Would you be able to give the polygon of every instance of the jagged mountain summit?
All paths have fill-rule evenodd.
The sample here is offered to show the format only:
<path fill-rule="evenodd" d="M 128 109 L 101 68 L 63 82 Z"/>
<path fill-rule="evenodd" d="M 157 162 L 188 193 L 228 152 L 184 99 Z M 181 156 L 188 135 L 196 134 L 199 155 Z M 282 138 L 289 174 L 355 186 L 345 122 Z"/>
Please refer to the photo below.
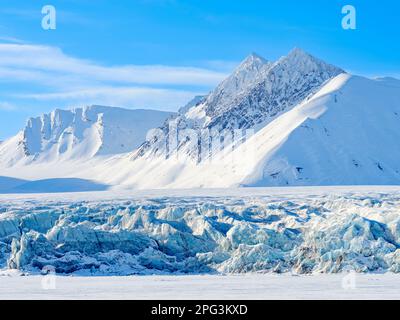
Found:
<path fill-rule="evenodd" d="M 30 144 L 25 143 L 27 132 L 0 144 L 0 176 L 20 178 L 76 177 L 97 180 L 104 184 L 134 189 L 185 188 L 210 188 L 323 185 L 391 185 L 400 183 L 400 148 L 396 147 L 400 137 L 400 81 L 392 78 L 369 79 L 352 75 L 299 49 L 294 49 L 287 55 L 274 62 L 268 61 L 255 54 L 248 56 L 231 75 L 207 95 L 197 97 L 173 115 L 162 114 L 158 120 L 145 126 L 147 130 L 154 124 L 155 134 L 145 141 L 144 127 L 141 136 L 130 145 L 127 140 L 132 128 L 137 129 L 141 120 L 120 122 L 118 116 L 110 127 L 115 128 L 123 123 L 122 129 L 112 130 L 113 135 L 98 135 L 99 123 L 104 122 L 95 117 L 94 125 L 85 131 L 85 148 L 88 161 L 80 161 L 72 166 L 70 159 L 81 159 L 80 144 L 73 144 L 76 133 L 72 134 L 55 126 L 44 125 L 46 121 L 32 122 L 33 138 L 40 135 L 41 139 L 29 139 Z M 47 158 L 56 159 L 52 165 L 40 166 Z M 241 136 L 248 131 L 253 133 L 249 136 Z M 232 135 L 232 139 L 227 139 L 226 132 Z M 215 149 L 214 142 L 222 142 Z M 105 112 L 101 119 L 108 119 Z M 60 154 L 72 155 L 61 158 Z M 25 160 L 14 161 L 14 157 Z"/>
<path fill-rule="evenodd" d="M 211 118 L 218 114 L 222 114 L 226 112 L 231 108 L 235 101 L 240 96 L 245 96 L 248 91 L 257 83 L 261 81 L 267 74 L 267 72 L 271 65 L 271 63 L 259 56 L 253 53 L 246 58 L 234 71 L 228 78 L 223 81 L 219 86 L 208 95 L 204 104 L 201 108 L 205 115 Z"/>
<path fill-rule="evenodd" d="M 400 90 L 389 82 L 373 80 L 343 73 L 328 81 L 319 91 L 268 123 L 235 148 L 215 153 L 214 158 L 198 162 L 189 157 L 166 158 L 156 153 L 150 153 L 131 159 L 125 159 L 114 163 L 118 183 L 141 189 L 166 188 L 220 188 L 243 187 L 281 186 L 336 185 L 400 185 L 400 148 L 396 147 L 400 138 L 399 126 L 400 122 Z"/>
<path fill-rule="evenodd" d="M 228 104 L 221 103 L 218 97 L 227 91 L 226 86 L 219 88 L 210 94 L 204 107 L 206 115 L 209 119 L 207 123 L 208 128 L 219 124 L 222 128 L 250 128 L 257 124 L 261 123 L 274 117 L 282 112 L 287 110 L 317 91 L 326 81 L 344 72 L 343 70 L 326 63 L 314 57 L 299 49 L 294 49 L 286 56 L 273 63 L 266 62 L 265 60 L 253 59 L 251 64 L 245 63 L 240 66 L 239 70 L 244 67 L 249 70 L 259 69 L 257 76 L 252 77 L 252 81 L 245 82 L 241 89 L 237 90 L 233 99 L 228 99 Z M 255 67 L 262 63 L 263 61 L 263 66 Z"/>
<path fill-rule="evenodd" d="M 341 69 L 326 63 L 296 48 L 287 55 L 275 62 L 270 62 L 253 53 L 247 57 L 230 76 L 206 97 L 200 100 L 184 113 L 166 123 L 163 128 L 163 138 L 158 137 L 142 146 L 138 151 L 133 154 L 133 159 L 143 156 L 156 154 L 162 156 L 167 151 L 171 153 L 169 142 L 171 140 L 170 131 L 175 135 L 180 135 L 180 131 L 191 129 L 204 129 L 210 131 L 214 139 L 218 139 L 218 136 L 222 130 L 249 129 L 256 129 L 265 125 L 284 112 L 288 111 L 302 101 L 310 97 L 329 80 L 345 72 Z M 176 147 L 181 154 L 185 153 L 197 161 L 193 155 L 199 152 L 196 142 L 185 141 L 183 145 L 178 143 Z M 233 137 L 234 140 L 240 140 L 240 137 Z"/>

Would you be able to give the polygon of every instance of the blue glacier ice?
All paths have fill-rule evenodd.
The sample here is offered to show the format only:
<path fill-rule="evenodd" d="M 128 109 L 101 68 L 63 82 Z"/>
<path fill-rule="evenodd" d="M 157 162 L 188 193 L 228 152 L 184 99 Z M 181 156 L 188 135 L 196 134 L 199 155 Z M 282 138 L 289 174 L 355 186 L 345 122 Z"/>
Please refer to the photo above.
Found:
<path fill-rule="evenodd" d="M 289 272 L 301 274 L 324 273 L 336 273 L 352 270 L 359 272 L 400 272 L 400 192 L 391 193 L 322 195 L 306 196 L 295 195 L 284 197 L 270 196 L 158 197 L 79 201 L 75 200 L 55 201 L 51 199 L 16 199 L 8 201 L 0 201 L 0 269 L 16 269 L 30 273 L 38 273 L 51 267 L 58 273 L 67 274 L 99 275 L 237 273 L 263 272 L 268 273 L 284 273 Z"/>

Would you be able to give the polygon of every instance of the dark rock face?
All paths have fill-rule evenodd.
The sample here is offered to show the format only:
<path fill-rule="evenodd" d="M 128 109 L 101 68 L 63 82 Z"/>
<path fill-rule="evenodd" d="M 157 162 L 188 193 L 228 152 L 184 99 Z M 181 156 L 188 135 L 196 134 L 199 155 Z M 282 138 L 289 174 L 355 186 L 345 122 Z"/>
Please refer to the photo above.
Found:
<path fill-rule="evenodd" d="M 179 136 L 179 132 L 186 129 L 203 130 L 211 132 L 211 136 L 217 134 L 223 130 L 252 129 L 259 124 L 269 122 L 279 115 L 289 110 L 315 93 L 329 80 L 344 72 L 343 70 L 322 61 L 310 55 L 299 49 L 295 49 L 286 56 L 273 63 L 253 54 L 246 58 L 234 72 L 206 97 L 198 100 L 189 108 L 184 109 L 185 113 L 181 113 L 176 117 L 167 121 L 161 129 L 164 134 L 157 139 L 144 144 L 133 154 L 133 159 L 149 154 L 161 154 L 166 151 L 171 140 L 170 131 L 175 130 L 174 134 Z M 193 146 L 179 150 L 189 154 L 194 153 Z"/>

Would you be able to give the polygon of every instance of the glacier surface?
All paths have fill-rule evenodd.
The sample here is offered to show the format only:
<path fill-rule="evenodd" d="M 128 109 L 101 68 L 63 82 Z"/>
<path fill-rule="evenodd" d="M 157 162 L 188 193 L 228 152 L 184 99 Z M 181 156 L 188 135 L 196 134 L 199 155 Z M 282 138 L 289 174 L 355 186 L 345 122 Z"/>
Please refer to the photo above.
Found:
<path fill-rule="evenodd" d="M 160 194 L 111 195 L 107 193 L 80 194 L 0 196 L 0 269 L 16 269 L 33 274 L 51 270 L 61 274 L 90 275 L 232 274 L 257 272 L 268 273 L 295 273 L 299 274 L 332 273 L 355 271 L 360 273 L 381 272 L 400 273 L 400 188 L 377 187 L 376 190 L 350 189 L 303 188 L 257 189 L 231 192 L 227 190 L 208 194 L 204 191 L 191 195 L 176 192 L 169 194 Z"/>

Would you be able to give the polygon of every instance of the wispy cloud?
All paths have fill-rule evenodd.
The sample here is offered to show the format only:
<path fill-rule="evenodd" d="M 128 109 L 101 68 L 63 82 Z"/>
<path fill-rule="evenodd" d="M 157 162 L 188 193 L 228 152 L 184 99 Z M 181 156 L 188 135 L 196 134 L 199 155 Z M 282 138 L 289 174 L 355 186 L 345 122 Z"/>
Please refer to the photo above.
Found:
<path fill-rule="evenodd" d="M 24 18 L 30 18 L 30 19 L 38 17 L 41 13 L 40 9 L 38 10 L 19 9 L 17 8 L 2 8 L 1 10 L 0 8 L 0 13 L 8 15 L 13 16 Z"/>
<path fill-rule="evenodd" d="M 0 40 L 1 42 L 12 43 L 23 44 L 27 42 L 20 39 L 14 37 L 6 36 L 0 36 Z"/>
<path fill-rule="evenodd" d="M 134 65 L 112 66 L 105 66 L 86 60 L 71 57 L 65 54 L 59 49 L 55 47 L 21 44 L 0 44 L 0 67 L 10 71 L 11 70 L 15 71 L 17 78 L 20 71 L 29 72 L 33 75 L 34 73 L 38 73 L 38 80 L 43 81 L 43 73 L 45 72 L 53 79 L 53 73 L 57 73 L 64 77 L 68 77 L 77 75 L 82 79 L 89 79 L 95 81 L 101 81 L 138 84 L 146 84 L 157 85 L 161 84 L 178 85 L 202 85 L 207 86 L 214 85 L 223 79 L 226 74 L 219 72 L 202 68 L 155 65 Z M 44 85 L 50 85 L 54 82 L 50 81 Z"/>
<path fill-rule="evenodd" d="M 236 61 L 216 60 L 208 60 L 203 63 L 203 64 L 206 68 L 210 68 L 213 70 L 217 70 L 224 73 L 231 73 L 240 63 L 240 61 Z"/>
<path fill-rule="evenodd" d="M 44 102 L 49 101 L 61 101 L 68 102 L 68 105 L 85 105 L 96 104 L 131 107 L 141 108 L 148 107 L 156 108 L 164 110 L 169 109 L 174 109 L 178 106 L 183 105 L 192 98 L 194 93 L 189 91 L 169 89 L 160 89 L 144 87 L 92 87 L 84 89 L 51 93 L 21 94 L 15 95 L 16 99 L 35 100 Z"/>
<path fill-rule="evenodd" d="M 8 102 L 4 101 L 0 101 L 0 110 L 9 111 L 15 110 L 17 108 L 14 105 Z"/>
<path fill-rule="evenodd" d="M 7 96 L 16 99 L 24 99 L 25 104 L 29 99 L 60 104 L 103 104 L 136 107 L 145 107 L 176 108 L 187 102 L 194 95 L 206 92 L 218 83 L 226 76 L 226 72 L 210 66 L 206 67 L 191 67 L 156 65 L 118 65 L 108 66 L 92 61 L 69 56 L 57 47 L 27 44 L 11 39 L 7 39 L 13 43 L 0 43 L 0 82 L 13 89 L 13 85 L 24 86 L 24 90 L 7 91 Z M 28 88 L 35 88 L 34 93 Z"/>

